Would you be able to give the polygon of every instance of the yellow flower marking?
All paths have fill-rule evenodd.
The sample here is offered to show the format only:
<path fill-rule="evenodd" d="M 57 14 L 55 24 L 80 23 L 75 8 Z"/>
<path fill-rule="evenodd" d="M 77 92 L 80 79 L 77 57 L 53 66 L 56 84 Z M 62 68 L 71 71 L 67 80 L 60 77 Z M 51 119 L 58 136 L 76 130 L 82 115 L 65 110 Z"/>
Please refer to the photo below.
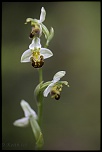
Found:
<path fill-rule="evenodd" d="M 37 50 L 36 50 L 32 52 L 32 56 L 30 60 L 31 60 L 33 68 L 34 67 L 35 68 L 39 68 L 43 66 L 44 62 L 44 58 L 43 57 L 40 53 L 39 49 Z"/>

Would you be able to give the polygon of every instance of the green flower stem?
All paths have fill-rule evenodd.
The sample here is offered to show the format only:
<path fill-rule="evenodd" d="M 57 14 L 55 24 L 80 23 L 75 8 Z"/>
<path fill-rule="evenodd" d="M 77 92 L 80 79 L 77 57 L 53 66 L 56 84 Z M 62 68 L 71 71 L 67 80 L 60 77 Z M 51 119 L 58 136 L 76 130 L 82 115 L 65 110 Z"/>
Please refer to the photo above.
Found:
<path fill-rule="evenodd" d="M 48 48 L 49 44 L 48 45 L 47 41 L 44 47 L 44 48 Z"/>
<path fill-rule="evenodd" d="M 38 99 L 37 103 L 38 109 L 38 122 L 40 127 L 41 127 L 42 119 L 43 103 L 43 97 L 42 93 L 40 93 Z M 38 69 L 39 75 L 39 83 L 40 85 L 43 80 L 42 68 L 40 68 Z M 36 146 L 37 150 L 41 150 L 43 148 L 41 147 L 38 146 L 37 148 Z M 46 48 L 49 46 L 45 45 Z"/>
<path fill-rule="evenodd" d="M 46 42 L 45 48 L 49 47 L 48 46 L 48 44 Z"/>
<path fill-rule="evenodd" d="M 42 104 L 43 100 L 43 96 L 40 94 L 39 93 L 39 97 L 38 101 L 39 99 L 38 104 L 38 122 L 41 127 L 42 116 L 42 114 L 43 102 Z M 41 83 L 43 79 L 42 72 L 42 68 L 37 69 L 39 70 L 39 83 Z"/>
<path fill-rule="evenodd" d="M 42 68 L 37 69 L 39 70 L 39 82 L 40 84 L 43 80 L 42 72 Z"/>

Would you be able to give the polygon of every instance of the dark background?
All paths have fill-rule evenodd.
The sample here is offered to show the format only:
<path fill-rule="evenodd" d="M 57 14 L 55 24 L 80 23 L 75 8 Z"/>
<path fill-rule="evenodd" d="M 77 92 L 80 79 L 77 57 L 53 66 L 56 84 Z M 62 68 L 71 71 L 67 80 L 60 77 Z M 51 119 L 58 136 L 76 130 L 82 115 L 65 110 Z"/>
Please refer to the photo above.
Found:
<path fill-rule="evenodd" d="M 69 82 L 70 88 L 64 87 L 59 101 L 50 98 L 50 96 L 44 98 L 43 105 L 43 122 L 42 127 L 45 143 L 43 149 L 46 150 L 100 150 L 100 32 L 101 34 L 100 25 L 100 2 L 2 2 L 2 42 L 1 59 L 2 81 L 2 146 L 3 150 L 17 150 L 15 149 L 24 150 L 33 150 L 35 146 L 35 140 L 30 126 L 26 128 L 21 128 L 13 126 L 14 121 L 24 116 L 20 103 L 21 99 L 26 100 L 37 113 L 37 107 L 34 98 L 33 92 L 38 82 L 38 71 L 32 67 L 30 63 L 20 63 L 20 59 L 23 52 L 28 49 L 28 47 L 31 41 L 28 37 L 31 29 L 30 24 L 25 25 L 25 20 L 29 17 L 39 19 L 41 7 L 45 8 L 47 14 L 44 23 L 48 28 L 53 27 L 55 31 L 54 37 L 50 43 L 49 48 L 55 56 L 45 60 L 45 64 L 43 68 L 43 75 L 44 81 L 52 80 L 55 73 L 61 70 L 66 70 L 66 75 L 61 79 Z M 43 46 L 45 41 L 43 36 L 41 41 Z"/>

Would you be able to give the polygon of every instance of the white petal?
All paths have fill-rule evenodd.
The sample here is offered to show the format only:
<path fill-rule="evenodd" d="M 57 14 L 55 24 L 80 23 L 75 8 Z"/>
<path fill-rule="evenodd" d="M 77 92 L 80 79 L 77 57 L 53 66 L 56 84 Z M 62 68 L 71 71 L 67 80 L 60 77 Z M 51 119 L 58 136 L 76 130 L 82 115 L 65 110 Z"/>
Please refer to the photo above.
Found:
<path fill-rule="evenodd" d="M 62 78 L 66 73 L 66 71 L 60 71 L 58 72 L 54 75 L 53 80 L 54 83 L 59 81 L 61 77 Z"/>
<path fill-rule="evenodd" d="M 43 55 L 44 59 L 48 58 L 52 56 L 53 56 L 53 54 L 49 49 L 45 48 L 41 48 L 40 50 L 40 54 Z"/>
<path fill-rule="evenodd" d="M 31 50 L 30 49 L 26 50 L 22 55 L 21 58 L 21 62 L 30 62 L 30 58 L 32 54 Z"/>
<path fill-rule="evenodd" d="M 28 125 L 29 123 L 29 118 L 28 117 L 24 117 L 24 118 L 19 119 L 14 122 L 13 125 L 20 127 L 24 127 Z"/>
<path fill-rule="evenodd" d="M 25 100 L 21 100 L 21 103 L 20 103 L 25 115 L 25 117 L 28 117 L 32 115 L 36 118 L 34 119 L 37 119 L 37 117 L 36 113 Z"/>
<path fill-rule="evenodd" d="M 32 50 L 36 49 L 41 48 L 40 39 L 38 38 L 34 38 L 32 41 L 32 42 L 29 46 L 30 49 Z"/>
<path fill-rule="evenodd" d="M 45 20 L 46 14 L 46 12 L 43 6 L 41 9 L 41 11 L 39 23 L 41 23 Z"/>
<path fill-rule="evenodd" d="M 50 92 L 53 85 L 54 85 L 53 81 L 44 91 L 43 93 L 44 97 L 47 97 Z"/>

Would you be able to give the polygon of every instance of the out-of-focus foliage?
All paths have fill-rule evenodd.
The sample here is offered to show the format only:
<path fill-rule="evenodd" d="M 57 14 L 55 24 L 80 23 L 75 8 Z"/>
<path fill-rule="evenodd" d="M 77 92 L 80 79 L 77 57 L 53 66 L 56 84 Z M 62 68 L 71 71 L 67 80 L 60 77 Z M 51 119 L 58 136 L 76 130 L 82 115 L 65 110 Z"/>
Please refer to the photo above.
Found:
<path fill-rule="evenodd" d="M 41 7 L 44 7 L 47 13 L 44 23 L 49 30 L 53 26 L 55 33 L 54 38 L 50 41 L 49 49 L 53 52 L 54 56 L 46 60 L 43 69 L 44 82 L 52 80 L 54 74 L 59 71 L 62 70 L 66 71 L 66 75 L 62 79 L 69 82 L 70 88 L 64 87 L 61 95 L 61 99 L 57 101 L 48 97 L 43 100 L 43 121 L 42 128 L 45 142 L 43 150 L 100 150 L 100 36 L 101 32 L 100 27 L 100 2 L 2 2 L 2 40 L 1 61 L 2 83 L 2 146 L 3 150 L 34 150 L 35 142 L 31 128 L 21 128 L 13 126 L 13 122 L 23 116 L 23 113 L 20 104 L 21 99 L 26 100 L 37 113 L 36 104 L 34 98 L 34 90 L 38 82 L 38 71 L 32 67 L 30 63 L 20 63 L 20 59 L 23 52 L 28 49 L 31 40 L 28 38 L 31 30 L 30 24 L 25 25 L 26 18 L 30 17 L 33 18 L 39 18 Z M 42 45 L 44 45 L 45 41 L 43 35 L 42 40 Z"/>

